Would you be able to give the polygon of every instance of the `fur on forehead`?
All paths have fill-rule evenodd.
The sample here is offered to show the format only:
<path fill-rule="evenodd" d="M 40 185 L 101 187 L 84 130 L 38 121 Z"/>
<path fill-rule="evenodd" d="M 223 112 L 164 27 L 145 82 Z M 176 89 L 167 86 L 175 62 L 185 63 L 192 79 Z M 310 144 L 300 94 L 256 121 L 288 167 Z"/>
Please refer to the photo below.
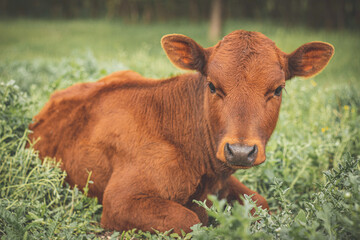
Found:
<path fill-rule="evenodd" d="M 257 32 L 253 32 L 242 30 L 236 30 L 225 36 L 220 43 L 218 49 L 226 51 L 233 51 L 240 50 L 245 55 L 249 54 L 260 53 L 266 50 L 272 50 L 276 47 L 274 42 L 261 33 Z"/>
<path fill-rule="evenodd" d="M 213 61 L 211 65 L 219 65 L 215 68 L 219 70 L 235 74 L 240 74 L 232 70 L 239 67 L 244 70 L 251 66 L 250 62 L 254 60 L 262 65 L 265 65 L 276 62 L 284 69 L 284 53 L 276 47 L 275 43 L 264 35 L 258 32 L 252 32 L 241 30 L 237 30 L 224 37 L 215 48 L 209 62 Z"/>
<path fill-rule="evenodd" d="M 278 63 L 281 69 L 285 67 L 284 62 L 283 53 L 276 46 L 274 42 L 261 33 L 241 30 L 237 30 L 224 37 L 215 48 L 210 59 L 210 63 L 211 67 L 209 68 L 210 72 L 218 74 L 234 75 L 245 74 L 250 66 L 257 66 L 258 70 L 273 65 L 273 63 Z M 238 69 L 238 72 L 233 70 Z M 270 57 L 266 57 L 267 54 Z"/>

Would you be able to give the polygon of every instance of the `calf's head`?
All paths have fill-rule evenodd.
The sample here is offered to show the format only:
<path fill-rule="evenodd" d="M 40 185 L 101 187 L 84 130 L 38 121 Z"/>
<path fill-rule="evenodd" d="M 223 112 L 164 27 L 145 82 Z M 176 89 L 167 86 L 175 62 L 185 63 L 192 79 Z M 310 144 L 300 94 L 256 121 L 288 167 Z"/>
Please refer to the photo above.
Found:
<path fill-rule="evenodd" d="M 203 48 L 193 40 L 187 36 L 175 34 L 167 35 L 162 38 L 162 46 L 171 62 L 182 69 L 195 70 L 201 73 L 205 91 L 204 106 L 206 117 L 213 136 L 217 159 L 224 162 L 233 168 L 248 168 L 262 163 L 266 160 L 265 151 L 266 145 L 276 125 L 282 98 L 282 91 L 285 86 L 285 82 L 295 76 L 311 77 L 321 71 L 328 63 L 334 52 L 332 45 L 322 42 L 311 42 L 303 45 L 290 54 L 283 53 L 269 38 L 260 33 L 237 30 L 226 36 L 214 47 Z"/>

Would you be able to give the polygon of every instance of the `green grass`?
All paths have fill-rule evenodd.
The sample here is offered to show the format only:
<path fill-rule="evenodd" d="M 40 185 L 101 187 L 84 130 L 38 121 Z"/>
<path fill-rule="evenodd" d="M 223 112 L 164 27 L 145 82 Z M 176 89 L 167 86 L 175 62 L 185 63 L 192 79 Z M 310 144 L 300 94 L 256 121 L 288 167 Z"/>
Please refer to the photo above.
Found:
<path fill-rule="evenodd" d="M 171 33 L 181 33 L 191 37 L 206 47 L 213 45 L 206 40 L 207 23 L 194 24 L 183 21 L 145 25 L 128 25 L 117 21 L 95 20 L 49 21 L 47 20 L 0 20 L 0 92 L 0 238 L 5 239 L 30 239 L 97 238 L 103 235 L 117 237 L 170 238 L 169 234 L 160 233 L 153 235 L 131 231 L 124 233 L 106 233 L 98 225 L 102 207 L 77 189 L 70 189 L 64 182 L 65 175 L 50 160 L 42 164 L 34 150 L 25 149 L 27 124 L 45 103 L 52 92 L 77 82 L 94 81 L 111 72 L 124 69 L 132 69 L 148 77 L 165 77 L 182 72 L 171 65 L 160 46 L 160 40 L 163 35 Z M 237 177 L 251 188 L 255 189 L 269 200 L 272 216 L 258 208 L 258 218 L 249 215 L 249 211 L 254 206 L 250 199 L 245 199 L 245 206 L 226 206 L 224 202 L 214 199 L 214 208 L 207 210 L 214 219 L 214 226 L 204 227 L 195 226 L 191 237 L 198 239 L 231 239 L 238 237 L 245 239 L 355 239 L 359 235 L 360 215 L 360 125 L 360 33 L 345 31 L 315 31 L 300 27 L 286 28 L 280 24 L 242 21 L 228 21 L 225 26 L 226 34 L 236 29 L 260 31 L 273 40 L 284 52 L 290 52 L 302 44 L 311 41 L 325 41 L 335 45 L 335 55 L 325 70 L 317 76 L 309 80 L 295 79 L 287 83 L 278 125 L 267 147 L 267 162 L 261 166 L 245 171 L 241 170 L 236 173 Z"/>

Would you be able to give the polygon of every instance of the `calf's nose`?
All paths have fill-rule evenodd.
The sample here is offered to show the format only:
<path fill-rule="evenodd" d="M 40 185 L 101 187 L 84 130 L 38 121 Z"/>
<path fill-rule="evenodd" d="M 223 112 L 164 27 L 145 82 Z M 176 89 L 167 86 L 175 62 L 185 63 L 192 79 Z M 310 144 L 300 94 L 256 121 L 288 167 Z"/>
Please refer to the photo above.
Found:
<path fill-rule="evenodd" d="M 224 154 L 227 162 L 232 165 L 241 166 L 247 167 L 252 166 L 256 159 L 258 151 L 257 145 L 249 146 L 237 143 L 233 144 L 226 143 L 224 147 Z"/>

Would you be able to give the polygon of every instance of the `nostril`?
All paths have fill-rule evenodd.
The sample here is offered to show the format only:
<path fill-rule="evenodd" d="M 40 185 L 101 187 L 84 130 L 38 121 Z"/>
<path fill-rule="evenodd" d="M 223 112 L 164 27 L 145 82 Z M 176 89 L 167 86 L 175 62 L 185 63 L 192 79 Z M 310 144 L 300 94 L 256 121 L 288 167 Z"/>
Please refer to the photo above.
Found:
<path fill-rule="evenodd" d="M 232 156 L 233 156 L 233 151 L 232 151 L 229 143 L 226 143 L 225 146 L 225 151 L 227 155 Z"/>
<path fill-rule="evenodd" d="M 255 156 L 256 156 L 256 155 L 258 151 L 257 145 L 254 145 L 252 149 L 249 153 L 248 156 L 249 158 Z"/>
<path fill-rule="evenodd" d="M 254 145 L 248 155 L 247 158 L 249 162 L 250 163 L 252 164 L 255 160 L 257 156 L 258 150 L 257 145 Z"/>

